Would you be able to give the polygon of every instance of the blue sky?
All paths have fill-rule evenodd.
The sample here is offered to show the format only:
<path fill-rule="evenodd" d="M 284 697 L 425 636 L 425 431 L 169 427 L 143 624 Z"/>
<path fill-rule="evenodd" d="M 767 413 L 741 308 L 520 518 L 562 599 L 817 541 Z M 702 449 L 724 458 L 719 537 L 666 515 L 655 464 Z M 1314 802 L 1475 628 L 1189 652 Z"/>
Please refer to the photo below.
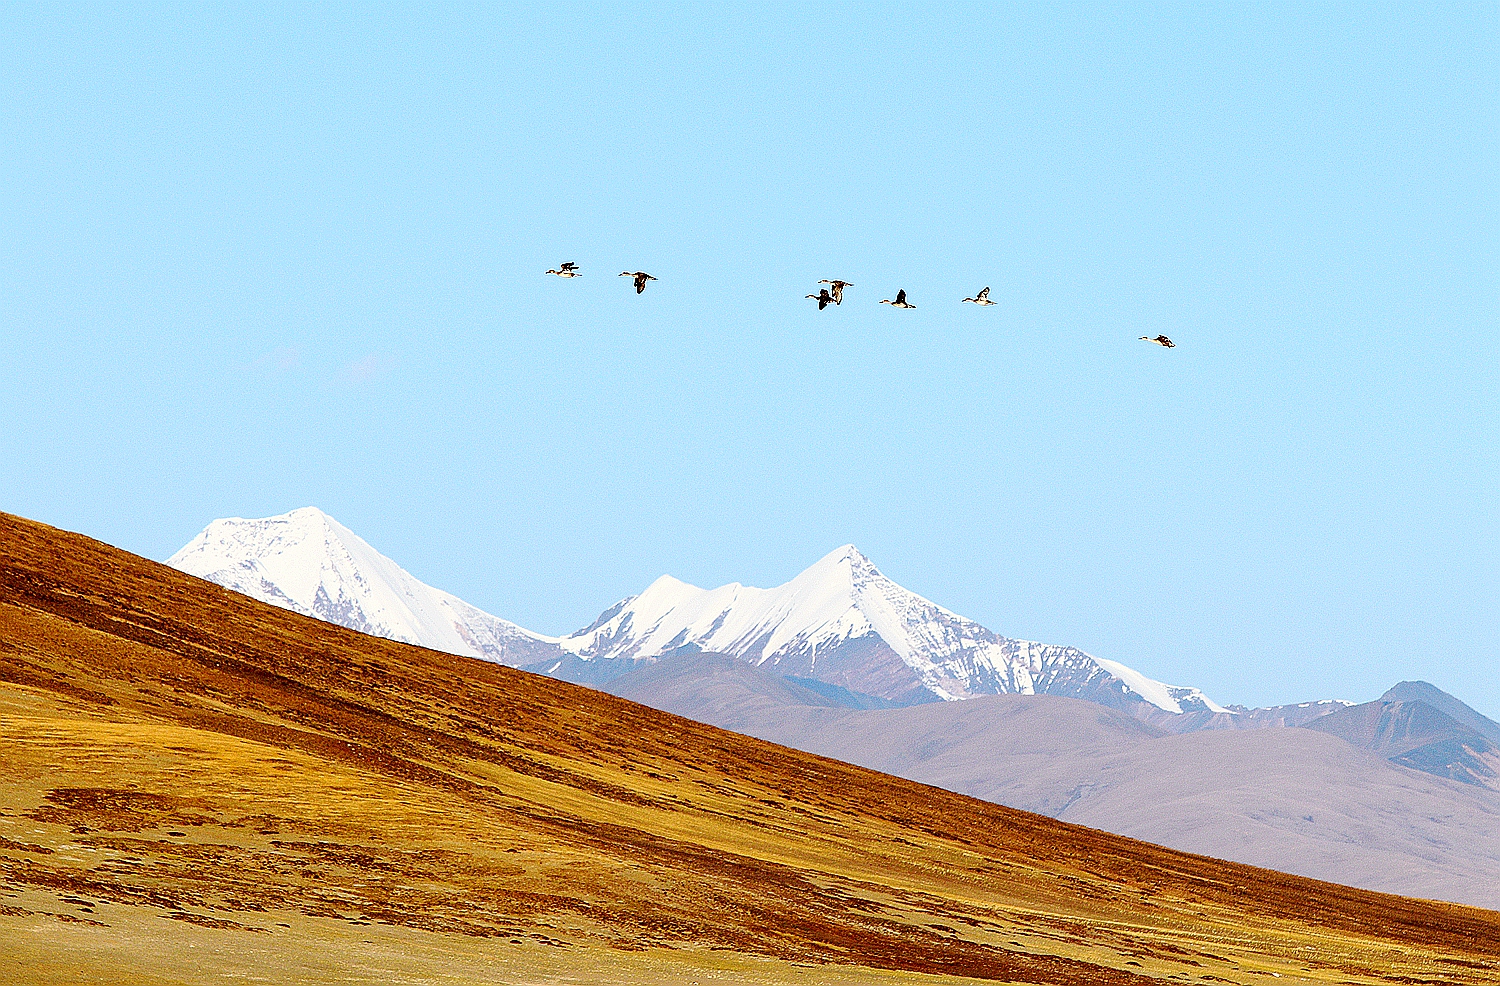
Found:
<path fill-rule="evenodd" d="M 699 584 L 779 584 L 835 546 L 853 541 L 895 580 L 1004 634 L 1079 646 L 1229 702 L 1264 704 L 1336 696 L 1366 701 L 1402 678 L 1425 678 L 1500 717 L 1500 13 L 1493 4 L 1412 10 L 1392 6 L 956 7 L 500 8 L 6 8 L 0 15 L 0 507 L 163 559 L 211 520 L 319 505 L 423 579 L 537 631 L 568 632 L 666 572 Z M 853 281 L 843 306 L 820 313 L 803 297 L 824 276 Z M 640 298 L 615 274 L 628 268 L 659 277 Z M 586 271 L 570 282 L 541 273 L 567 259 Z M 1179 342 L 1170 352 L 1136 340 L 1161 331 Z M 986 284 L 998 306 L 958 303 Z M 917 309 L 877 305 L 901 287 Z"/>

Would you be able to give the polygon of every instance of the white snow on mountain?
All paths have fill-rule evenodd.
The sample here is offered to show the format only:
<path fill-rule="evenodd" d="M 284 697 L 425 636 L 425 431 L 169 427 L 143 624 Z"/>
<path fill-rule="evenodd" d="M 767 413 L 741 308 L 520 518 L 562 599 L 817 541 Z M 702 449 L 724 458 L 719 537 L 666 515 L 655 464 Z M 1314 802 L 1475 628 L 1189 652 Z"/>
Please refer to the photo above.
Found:
<path fill-rule="evenodd" d="M 508 664 L 528 664 L 560 653 L 556 641 L 479 610 L 455 596 L 425 585 L 322 511 L 309 507 L 265 519 L 228 518 L 215 521 L 167 561 L 168 565 L 271 604 L 377 636 Z"/>
<path fill-rule="evenodd" d="M 216 520 L 167 562 L 174 567 L 277 606 L 378 636 L 596 684 L 683 647 L 728 654 L 786 675 L 809 678 L 900 703 L 961 699 L 990 694 L 1051 694 L 1086 699 L 1142 715 L 1194 713 L 1234 717 L 1196 689 L 1162 684 L 1118 663 L 1097 659 L 1077 649 L 1005 638 L 891 582 L 851 544 L 840 547 L 782 586 L 764 589 L 732 584 L 707 591 L 664 575 L 641 593 L 607 610 L 592 626 L 561 639 L 531 632 L 422 583 L 323 512 L 310 507 L 272 518 Z"/>
<path fill-rule="evenodd" d="M 561 646 L 584 660 L 649 659 L 684 646 L 731 655 L 794 676 L 813 678 L 892 700 L 963 699 L 985 694 L 1049 692 L 1125 706 L 1139 700 L 1167 712 L 1225 711 L 1196 689 L 1164 685 L 1115 662 L 1101 661 L 1075 649 L 1010 640 L 933 603 L 887 579 L 854 545 L 841 546 L 781 587 L 763 589 L 731 584 L 707 591 L 664 575 L 640 595 L 618 605 L 593 627 L 562 639 Z"/>
<path fill-rule="evenodd" d="M 1167 685 L 1149 678 L 1137 671 L 1117 662 L 1090 656 L 1092 661 L 1122 681 L 1131 690 L 1152 704 L 1168 712 L 1181 713 L 1190 710 L 1229 714 L 1228 710 L 1216 704 L 1196 688 Z"/>

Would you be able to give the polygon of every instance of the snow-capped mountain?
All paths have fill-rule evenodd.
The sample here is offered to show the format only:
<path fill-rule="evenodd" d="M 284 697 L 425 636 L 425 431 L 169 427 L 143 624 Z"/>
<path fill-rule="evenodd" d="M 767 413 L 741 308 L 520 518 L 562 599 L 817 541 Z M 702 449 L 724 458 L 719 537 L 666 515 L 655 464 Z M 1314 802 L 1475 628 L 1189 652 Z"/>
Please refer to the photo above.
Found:
<path fill-rule="evenodd" d="M 562 653 L 555 639 L 537 634 L 482 611 L 452 595 L 425 585 L 322 511 L 309 507 L 265 519 L 228 518 L 215 521 L 166 562 L 172 567 L 280 607 L 377 636 L 513 665 L 531 664 Z"/>
<path fill-rule="evenodd" d="M 814 679 L 901 703 L 962 699 L 991 694 L 1056 694 L 1128 709 L 1143 703 L 1170 714 L 1194 711 L 1227 712 L 1196 689 L 1162 684 L 1118 663 L 1095 658 L 1075 648 L 1009 639 L 943 608 L 889 580 L 853 544 L 840 547 L 781 587 L 762 589 L 733 584 L 706 591 L 665 575 L 640 594 L 607 610 L 593 626 L 561 639 L 560 647 L 586 661 L 647 660 L 684 647 L 727 654 L 786 675 Z"/>
<path fill-rule="evenodd" d="M 769 590 L 733 584 L 706 591 L 665 575 L 640 594 L 610 607 L 591 626 L 561 639 L 531 632 L 422 583 L 323 512 L 309 507 L 268 519 L 218 519 L 167 561 L 169 565 L 271 604 L 371 634 L 597 685 L 682 648 L 724 653 L 784 675 L 817 681 L 902 704 L 1000 694 L 1049 694 L 1085 699 L 1147 717 L 1198 715 L 1238 718 L 1196 689 L 1162 684 L 1120 664 L 1072 648 L 1005 638 L 890 581 L 851 544 L 835 550 L 786 584 Z"/>

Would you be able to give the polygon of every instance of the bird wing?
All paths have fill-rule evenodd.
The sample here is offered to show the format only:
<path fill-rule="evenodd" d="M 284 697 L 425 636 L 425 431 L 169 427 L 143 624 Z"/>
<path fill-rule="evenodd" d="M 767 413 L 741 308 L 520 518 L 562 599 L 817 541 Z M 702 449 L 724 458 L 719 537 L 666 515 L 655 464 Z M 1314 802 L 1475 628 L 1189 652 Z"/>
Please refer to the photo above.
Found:
<path fill-rule="evenodd" d="M 987 286 L 977 294 L 977 299 L 982 300 L 987 300 L 991 288 Z"/>
<path fill-rule="evenodd" d="M 906 300 L 906 293 L 904 289 L 900 289 L 895 300 L 897 304 L 903 304 Z"/>

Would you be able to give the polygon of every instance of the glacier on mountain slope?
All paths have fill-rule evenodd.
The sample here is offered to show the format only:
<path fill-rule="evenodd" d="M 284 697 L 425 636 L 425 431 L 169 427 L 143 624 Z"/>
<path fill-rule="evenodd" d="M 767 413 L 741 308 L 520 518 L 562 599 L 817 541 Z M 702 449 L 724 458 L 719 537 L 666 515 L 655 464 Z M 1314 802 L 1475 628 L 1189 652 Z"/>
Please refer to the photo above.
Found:
<path fill-rule="evenodd" d="M 556 639 L 534 633 L 487 613 L 450 594 L 425 585 L 332 518 L 310 506 L 265 519 L 232 518 L 216 520 L 167 561 L 168 565 L 268 603 L 373 635 L 456 654 L 473 656 L 508 664 L 527 664 L 558 652 Z"/>
<path fill-rule="evenodd" d="M 561 638 L 531 632 L 422 583 L 321 511 L 308 507 L 273 518 L 216 520 L 168 561 L 170 565 L 274 605 L 379 636 L 581 680 L 600 682 L 681 648 L 725 653 L 786 675 L 812 679 L 903 704 L 995 694 L 1051 694 L 1086 699 L 1141 714 L 1233 716 L 1196 689 L 1165 685 L 1115 662 L 1097 659 L 1077 649 L 1004 638 L 887 580 L 852 544 L 840 547 L 782 586 L 764 589 L 733 584 L 705 590 L 664 575 L 641 593 L 606 610 L 591 626 Z"/>

